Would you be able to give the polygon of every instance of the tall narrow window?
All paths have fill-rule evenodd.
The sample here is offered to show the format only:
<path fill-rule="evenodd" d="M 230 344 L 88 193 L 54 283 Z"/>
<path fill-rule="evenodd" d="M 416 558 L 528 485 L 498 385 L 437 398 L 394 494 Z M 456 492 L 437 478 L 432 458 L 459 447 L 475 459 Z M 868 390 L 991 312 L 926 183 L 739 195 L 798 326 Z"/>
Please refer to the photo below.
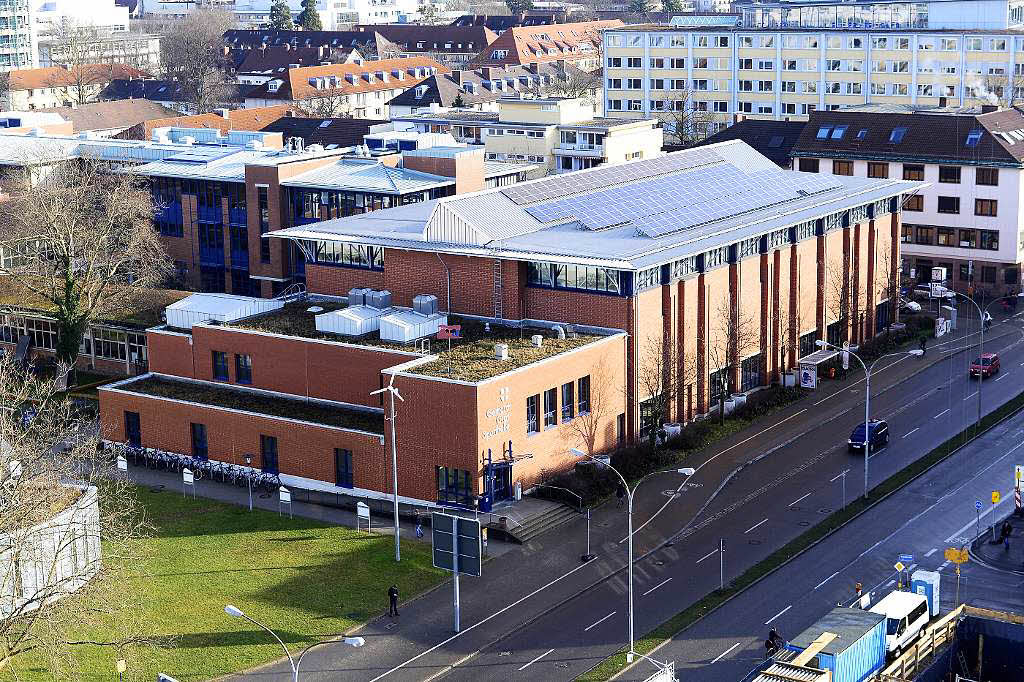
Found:
<path fill-rule="evenodd" d="M 353 475 L 352 452 L 346 449 L 335 448 L 334 453 L 335 458 L 336 480 L 336 485 L 340 487 L 350 488 L 354 488 Z"/>
<path fill-rule="evenodd" d="M 269 238 L 265 236 L 270 229 L 268 191 L 268 187 L 257 187 L 260 237 L 260 254 L 261 262 L 268 264 L 271 260 L 270 245 Z"/>
<path fill-rule="evenodd" d="M 213 379 L 221 381 L 229 381 L 229 376 L 227 354 L 222 351 L 212 351 L 212 363 Z"/>
<path fill-rule="evenodd" d="M 247 354 L 235 354 L 236 382 L 240 384 L 252 384 L 252 363 L 251 356 Z"/>
<path fill-rule="evenodd" d="M 535 433 L 540 431 L 539 414 L 539 404 L 540 396 L 535 394 L 527 398 L 526 403 L 526 419 L 527 433 Z"/>
<path fill-rule="evenodd" d="M 557 422 L 557 389 L 553 388 L 544 391 L 544 426 L 546 427 L 555 425 Z"/>
<path fill-rule="evenodd" d="M 582 415 L 590 412 L 590 376 L 589 375 L 579 378 L 577 390 L 578 396 L 578 412 Z"/>
<path fill-rule="evenodd" d="M 206 426 L 204 424 L 190 423 L 191 434 L 192 456 L 201 459 L 208 459 L 208 447 Z"/>
<path fill-rule="evenodd" d="M 138 412 L 124 411 L 125 442 L 134 447 L 141 447 L 141 435 L 140 416 Z"/>
<path fill-rule="evenodd" d="M 276 436 L 260 435 L 261 454 L 261 467 L 264 472 L 276 474 L 279 473 L 278 456 L 278 444 Z"/>
<path fill-rule="evenodd" d="M 562 407 L 561 412 L 561 421 L 566 422 L 571 421 L 575 415 L 574 382 L 566 382 L 561 388 Z"/>

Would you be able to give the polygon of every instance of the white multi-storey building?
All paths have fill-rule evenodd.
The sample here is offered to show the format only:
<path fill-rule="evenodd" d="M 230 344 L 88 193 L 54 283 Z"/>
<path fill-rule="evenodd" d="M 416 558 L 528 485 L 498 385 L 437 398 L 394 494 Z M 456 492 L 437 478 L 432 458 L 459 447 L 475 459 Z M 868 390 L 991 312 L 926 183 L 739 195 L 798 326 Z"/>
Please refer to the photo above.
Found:
<path fill-rule="evenodd" d="M 36 66 L 36 36 L 33 18 L 33 0 L 0 0 L 0 71 L 32 68 Z"/>
<path fill-rule="evenodd" d="M 1024 112 L 989 105 L 970 111 L 947 109 L 868 105 L 835 111 L 814 112 L 791 150 L 795 169 L 807 172 L 875 178 L 893 178 L 930 183 L 904 200 L 901 230 L 902 271 L 908 278 L 912 271 L 917 281 L 929 281 L 933 267 L 946 267 L 947 282 L 960 291 L 973 289 L 993 297 L 1019 290 L 1024 259 Z"/>
<path fill-rule="evenodd" d="M 729 124 L 735 114 L 776 119 L 806 118 L 811 111 L 856 104 L 879 103 L 916 105 L 1006 103 L 1024 99 L 1024 36 L 1021 32 L 1024 7 L 1022 0 L 932 0 L 925 2 L 829 2 L 756 2 L 744 7 L 741 22 L 734 27 L 630 26 L 604 31 L 606 112 L 610 116 L 662 115 L 675 108 L 686 107 L 709 112 L 720 126 Z"/>

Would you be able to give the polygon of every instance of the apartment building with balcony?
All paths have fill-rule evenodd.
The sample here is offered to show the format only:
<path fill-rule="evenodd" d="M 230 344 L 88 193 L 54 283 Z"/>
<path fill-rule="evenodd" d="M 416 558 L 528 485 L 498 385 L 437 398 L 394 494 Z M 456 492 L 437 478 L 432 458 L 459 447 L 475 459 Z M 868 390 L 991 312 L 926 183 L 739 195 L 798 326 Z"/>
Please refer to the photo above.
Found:
<path fill-rule="evenodd" d="M 686 107 L 714 120 L 714 129 L 729 125 L 736 116 L 805 120 L 811 112 L 858 104 L 938 105 L 942 101 L 959 106 L 1018 101 L 1024 94 L 1024 38 L 1021 34 L 1021 7 L 1018 1 L 975 2 L 934 0 L 920 3 L 762 2 L 745 6 L 741 23 L 733 27 L 629 26 L 604 31 L 606 115 L 613 117 L 656 116 L 672 121 L 671 110 Z"/>
<path fill-rule="evenodd" d="M 783 170 L 738 141 L 357 215 L 277 229 L 268 237 L 306 253 L 306 295 L 284 301 L 204 293 L 168 307 L 166 324 L 148 330 L 150 374 L 99 389 L 103 438 L 239 464 L 249 455 L 254 466 L 279 473 L 284 485 L 373 499 L 390 493 L 390 429 L 384 427 L 384 396 L 370 394 L 393 380 L 404 399 L 396 418 L 399 494 L 405 504 L 486 507 L 579 461 L 570 448 L 599 452 L 650 434 L 656 424 L 649 390 L 637 376 L 662 360 L 668 347 L 687 369 L 668 418 L 683 422 L 713 409 L 722 392 L 748 392 L 769 384 L 815 349 L 815 339 L 861 341 L 886 328 L 893 272 L 880 266 L 898 252 L 900 201 L 923 183 L 902 180 L 804 174 Z M 721 331 L 733 314 L 751 320 L 752 335 L 731 344 Z M 834 297 L 825 283 L 840 275 L 849 283 L 848 296 Z M 437 340 L 441 325 L 460 325 L 461 339 Z"/>
<path fill-rule="evenodd" d="M 617 119 L 593 115 L 595 103 L 579 98 L 530 98 L 508 97 L 497 100 L 498 112 L 486 112 L 453 110 L 394 117 L 395 124 L 424 132 L 449 132 L 459 140 L 484 146 L 487 160 L 540 165 L 531 177 L 552 173 L 564 173 L 606 164 L 610 165 L 656 157 L 662 154 L 663 132 L 656 118 Z"/>
<path fill-rule="evenodd" d="M 8 71 L 18 69 L 30 69 L 36 67 L 37 34 L 34 19 L 35 13 L 33 0 L 0 0 L 0 71 Z"/>
<path fill-rule="evenodd" d="M 929 183 L 926 187 L 905 198 L 900 238 L 903 276 L 923 282 L 930 281 L 932 267 L 946 267 L 948 285 L 962 291 L 979 291 L 993 296 L 1020 289 L 1021 265 L 1024 260 L 1024 214 L 1021 197 L 1024 186 L 1024 112 L 987 106 L 967 110 L 870 105 L 829 112 L 814 112 L 791 150 L 795 168 L 802 171 L 879 178 L 890 177 Z"/>

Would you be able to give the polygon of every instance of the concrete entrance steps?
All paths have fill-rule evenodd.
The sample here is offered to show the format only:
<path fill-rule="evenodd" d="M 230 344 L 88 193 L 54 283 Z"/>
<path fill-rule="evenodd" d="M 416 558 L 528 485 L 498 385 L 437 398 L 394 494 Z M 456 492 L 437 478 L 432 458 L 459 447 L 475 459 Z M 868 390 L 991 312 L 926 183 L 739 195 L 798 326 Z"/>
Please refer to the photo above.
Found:
<path fill-rule="evenodd" d="M 516 542 L 523 544 L 543 533 L 579 517 L 579 513 L 576 509 L 556 502 L 529 497 L 525 497 L 513 505 L 496 509 L 490 514 L 491 518 L 486 524 L 488 528 L 507 537 Z"/>

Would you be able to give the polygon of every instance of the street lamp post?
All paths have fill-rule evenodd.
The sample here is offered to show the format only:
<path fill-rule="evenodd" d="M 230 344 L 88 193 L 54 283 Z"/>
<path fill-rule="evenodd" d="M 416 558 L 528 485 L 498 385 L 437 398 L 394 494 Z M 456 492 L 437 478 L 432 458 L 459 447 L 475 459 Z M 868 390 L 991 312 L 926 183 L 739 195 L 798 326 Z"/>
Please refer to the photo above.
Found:
<path fill-rule="evenodd" d="M 348 646 L 357 647 L 362 647 L 366 643 L 362 637 L 346 637 L 341 640 L 331 640 L 316 642 L 306 647 L 300 654 L 298 659 L 294 659 L 287 647 L 277 634 L 267 626 L 245 614 L 241 609 L 229 604 L 224 607 L 225 613 L 232 617 L 245 619 L 269 633 L 282 647 L 286 655 L 292 671 L 292 682 L 299 682 L 299 667 L 305 654 L 314 647 L 338 641 Z"/>
<path fill-rule="evenodd" d="M 248 471 L 246 477 L 248 488 L 248 506 L 250 513 L 253 508 L 251 483 L 252 479 Z M 252 461 L 252 456 L 247 454 L 244 458 L 245 463 L 247 468 L 251 467 Z"/>
<path fill-rule="evenodd" d="M 401 557 L 400 552 L 399 500 L 398 489 L 397 460 L 397 450 L 395 416 L 395 397 L 404 402 L 404 398 L 394 386 L 394 374 L 391 374 L 388 386 L 369 393 L 373 395 L 388 392 L 390 396 L 390 434 L 391 440 L 392 462 L 393 506 L 394 527 L 395 561 L 399 562 Z"/>
<path fill-rule="evenodd" d="M 675 472 L 688 477 L 695 473 L 695 469 L 691 468 L 670 469 L 652 472 L 641 478 L 631 490 L 624 476 L 609 463 L 601 462 L 594 457 L 576 448 L 570 448 L 571 453 L 577 456 L 585 457 L 593 461 L 598 465 L 605 466 L 616 474 L 624 486 L 627 496 L 627 511 L 628 533 L 627 537 L 628 549 L 628 562 L 627 567 L 628 581 L 628 626 L 629 646 L 627 654 L 627 663 L 632 663 L 634 656 L 639 654 L 634 649 L 634 604 L 633 581 L 633 506 L 634 494 L 644 480 L 653 475 L 661 473 Z"/>
<path fill-rule="evenodd" d="M 866 500 L 869 495 L 869 462 L 871 442 L 870 433 L 870 377 L 877 362 L 884 358 L 904 353 L 894 353 L 883 355 L 875 359 L 869 366 L 861 359 L 857 353 L 837 346 L 823 340 L 816 340 L 816 346 L 823 348 L 831 348 L 838 351 L 845 352 L 857 359 L 865 371 L 865 400 L 864 423 L 864 496 Z M 915 349 L 906 352 L 910 355 L 919 356 L 923 355 L 923 350 Z"/>

